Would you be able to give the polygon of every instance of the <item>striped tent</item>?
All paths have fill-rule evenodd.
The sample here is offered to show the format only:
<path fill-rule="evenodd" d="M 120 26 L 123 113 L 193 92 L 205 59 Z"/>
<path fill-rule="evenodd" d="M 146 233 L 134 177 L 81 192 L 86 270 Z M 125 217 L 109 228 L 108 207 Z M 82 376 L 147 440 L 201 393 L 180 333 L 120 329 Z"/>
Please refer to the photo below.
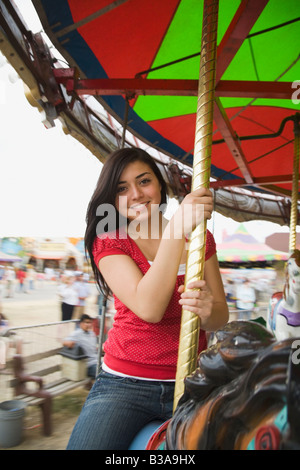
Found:
<path fill-rule="evenodd" d="M 248 262 L 264 262 L 268 261 L 270 262 L 274 261 L 287 260 L 289 255 L 284 252 L 275 250 L 264 243 L 259 242 L 251 235 L 248 232 L 242 223 L 233 234 L 226 237 L 221 243 L 217 244 L 217 253 L 219 262 L 239 263 Z"/>

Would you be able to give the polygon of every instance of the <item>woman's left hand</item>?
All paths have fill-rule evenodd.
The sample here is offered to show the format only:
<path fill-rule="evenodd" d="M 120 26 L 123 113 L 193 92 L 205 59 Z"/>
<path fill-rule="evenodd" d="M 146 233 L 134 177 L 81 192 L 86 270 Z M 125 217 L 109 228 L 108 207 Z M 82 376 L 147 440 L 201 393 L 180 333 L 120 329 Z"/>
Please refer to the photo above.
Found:
<path fill-rule="evenodd" d="M 206 321 L 210 316 L 212 312 L 213 302 L 213 296 L 211 292 L 203 279 L 198 281 L 191 282 L 187 285 L 187 289 L 188 290 L 184 291 L 184 285 L 179 287 L 178 291 L 181 295 L 179 302 L 183 309 L 187 310 L 198 315 L 203 323 L 205 324 Z"/>

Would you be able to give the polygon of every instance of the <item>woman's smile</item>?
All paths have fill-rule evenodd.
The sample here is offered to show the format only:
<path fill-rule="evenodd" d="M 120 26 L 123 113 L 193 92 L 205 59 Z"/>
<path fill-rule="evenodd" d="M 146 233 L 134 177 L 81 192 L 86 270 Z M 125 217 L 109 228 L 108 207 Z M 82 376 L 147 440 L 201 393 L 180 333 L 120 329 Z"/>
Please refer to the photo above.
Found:
<path fill-rule="evenodd" d="M 148 202 L 144 202 L 131 205 L 129 208 L 130 209 L 137 211 L 141 211 L 145 209 L 148 205 L 149 203 L 150 205 L 150 201 L 146 201 Z"/>

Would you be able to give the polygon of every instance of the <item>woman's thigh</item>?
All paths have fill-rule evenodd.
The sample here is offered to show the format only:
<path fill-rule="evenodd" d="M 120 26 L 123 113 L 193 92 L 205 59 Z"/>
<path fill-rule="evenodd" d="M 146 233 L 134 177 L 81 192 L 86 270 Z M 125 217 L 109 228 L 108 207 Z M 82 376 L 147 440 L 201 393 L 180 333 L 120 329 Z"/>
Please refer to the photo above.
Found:
<path fill-rule="evenodd" d="M 172 403 L 172 392 L 169 393 L 168 404 L 163 411 L 162 400 L 166 394 L 162 392 L 160 385 L 156 386 L 152 383 L 114 376 L 101 371 L 88 397 L 71 435 L 67 449 L 74 450 L 88 449 L 92 450 L 126 450 L 137 433 L 149 422 L 155 419 L 167 420 L 171 417 Z"/>

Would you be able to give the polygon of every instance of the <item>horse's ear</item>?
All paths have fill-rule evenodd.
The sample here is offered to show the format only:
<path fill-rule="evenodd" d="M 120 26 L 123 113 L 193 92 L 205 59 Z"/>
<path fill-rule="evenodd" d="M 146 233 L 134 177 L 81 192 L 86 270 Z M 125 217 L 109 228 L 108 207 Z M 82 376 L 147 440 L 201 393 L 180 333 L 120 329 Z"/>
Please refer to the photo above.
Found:
<path fill-rule="evenodd" d="M 300 250 L 298 249 L 294 249 L 289 258 L 290 260 L 291 258 L 295 259 L 296 264 L 300 267 Z"/>
<path fill-rule="evenodd" d="M 300 350 L 298 351 L 292 348 L 289 358 L 288 370 L 287 385 L 287 398 L 288 420 L 290 431 L 288 439 L 289 443 L 289 446 L 293 447 L 294 446 L 299 450 L 300 422 L 300 354 Z M 300 339 L 295 338 L 294 343 L 300 346 Z"/>

